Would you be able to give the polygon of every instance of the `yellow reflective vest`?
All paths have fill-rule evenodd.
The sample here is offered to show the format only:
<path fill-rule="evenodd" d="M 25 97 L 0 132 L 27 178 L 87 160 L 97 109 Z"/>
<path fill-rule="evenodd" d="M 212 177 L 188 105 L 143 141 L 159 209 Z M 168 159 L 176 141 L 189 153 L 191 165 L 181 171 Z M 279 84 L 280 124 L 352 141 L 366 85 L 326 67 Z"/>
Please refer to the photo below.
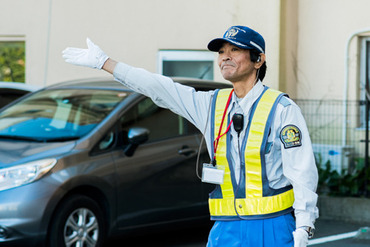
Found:
<path fill-rule="evenodd" d="M 255 102 L 252 107 L 244 138 L 241 147 L 241 167 L 242 171 L 240 183 L 236 184 L 232 166 L 229 160 L 230 136 L 230 132 L 220 138 L 215 155 L 218 169 L 224 169 L 224 181 L 222 185 L 217 185 L 215 190 L 210 194 L 209 203 L 210 212 L 212 220 L 242 219 L 258 219 L 278 216 L 292 211 L 292 207 L 294 200 L 294 196 L 292 186 L 288 186 L 277 190 L 270 188 L 266 173 L 265 162 L 265 156 L 268 136 L 278 102 L 284 94 L 278 91 L 266 88 Z M 218 136 L 222 118 L 231 89 L 223 89 L 216 92 L 212 105 L 212 137 L 214 141 Z M 221 133 L 225 132 L 230 120 L 226 118 L 227 123 L 223 123 Z"/>

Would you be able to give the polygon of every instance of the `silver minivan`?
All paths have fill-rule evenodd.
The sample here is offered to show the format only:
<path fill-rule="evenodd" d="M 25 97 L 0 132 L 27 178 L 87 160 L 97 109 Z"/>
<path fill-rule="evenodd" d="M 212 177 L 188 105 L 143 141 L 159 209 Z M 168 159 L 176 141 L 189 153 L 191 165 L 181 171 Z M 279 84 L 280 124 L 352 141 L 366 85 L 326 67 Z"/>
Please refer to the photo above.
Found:
<path fill-rule="evenodd" d="M 131 91 L 116 81 L 103 79 L 94 79 L 57 84 L 39 90 L 0 110 L 0 246 L 103 246 L 104 241 L 115 235 L 127 233 L 138 229 L 156 227 L 176 222 L 209 220 L 207 201 L 209 192 L 213 189 L 212 185 L 201 183 L 196 174 L 196 162 L 199 150 L 199 163 L 210 161 L 205 146 L 200 149 L 201 133 L 185 119 L 165 109 L 156 106 L 151 99 Z M 193 87 L 197 90 L 211 90 L 232 86 L 227 84 L 208 81 L 185 79 L 175 79 L 179 82 Z"/>

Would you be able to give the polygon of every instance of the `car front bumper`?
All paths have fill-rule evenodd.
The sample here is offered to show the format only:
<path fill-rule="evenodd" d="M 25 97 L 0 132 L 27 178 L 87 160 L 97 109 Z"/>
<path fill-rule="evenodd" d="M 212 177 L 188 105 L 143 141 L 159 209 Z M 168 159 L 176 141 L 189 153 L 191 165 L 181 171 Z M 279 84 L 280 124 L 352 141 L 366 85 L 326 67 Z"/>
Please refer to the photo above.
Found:
<path fill-rule="evenodd" d="M 46 184 L 41 180 L 22 186 L 2 191 L 0 191 L 0 246 L 33 246 L 46 236 L 49 221 L 52 213 L 50 209 L 47 210 L 50 199 L 55 192 L 56 188 L 50 184 Z"/>

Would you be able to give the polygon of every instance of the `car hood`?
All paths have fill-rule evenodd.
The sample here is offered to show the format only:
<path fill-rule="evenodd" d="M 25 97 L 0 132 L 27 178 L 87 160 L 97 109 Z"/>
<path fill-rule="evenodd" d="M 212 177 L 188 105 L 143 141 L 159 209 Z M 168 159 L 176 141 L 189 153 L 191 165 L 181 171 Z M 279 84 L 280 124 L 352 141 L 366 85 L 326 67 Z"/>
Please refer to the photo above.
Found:
<path fill-rule="evenodd" d="M 18 164 L 38 159 L 57 156 L 63 153 L 70 152 L 75 146 L 75 141 L 63 142 L 47 143 L 25 142 L 21 141 L 5 140 L 0 140 L 0 168 L 8 167 L 14 164 Z"/>

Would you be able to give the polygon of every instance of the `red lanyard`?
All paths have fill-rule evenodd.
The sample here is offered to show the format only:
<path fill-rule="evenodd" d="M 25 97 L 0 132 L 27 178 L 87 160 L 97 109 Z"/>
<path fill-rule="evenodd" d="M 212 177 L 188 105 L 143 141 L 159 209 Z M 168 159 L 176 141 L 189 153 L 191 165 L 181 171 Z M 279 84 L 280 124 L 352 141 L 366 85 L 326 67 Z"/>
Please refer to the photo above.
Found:
<path fill-rule="evenodd" d="M 214 160 L 215 158 L 217 149 L 219 141 L 220 138 L 226 134 L 229 130 L 231 126 L 232 122 L 232 119 L 228 125 L 226 130 L 222 135 L 221 132 L 222 128 L 225 118 L 227 111 L 228 108 L 232 97 L 232 94 L 234 90 L 235 89 L 231 90 L 227 103 L 225 107 L 223 115 L 220 126 L 218 134 L 218 136 L 214 141 Z"/>

